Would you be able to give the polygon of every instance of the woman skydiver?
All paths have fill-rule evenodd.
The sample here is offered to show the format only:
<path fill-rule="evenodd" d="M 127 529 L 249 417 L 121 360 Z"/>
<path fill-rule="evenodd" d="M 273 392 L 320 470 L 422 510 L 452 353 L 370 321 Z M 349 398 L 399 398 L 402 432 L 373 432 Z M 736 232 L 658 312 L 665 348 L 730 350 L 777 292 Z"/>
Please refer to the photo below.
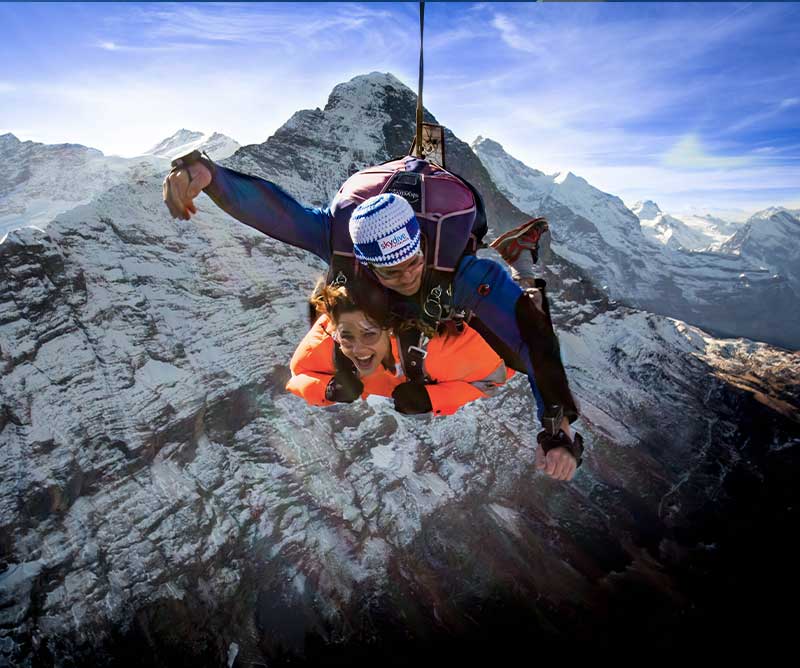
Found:
<path fill-rule="evenodd" d="M 436 415 L 450 415 L 469 402 L 489 395 L 514 374 L 478 333 L 467 325 L 459 335 L 437 334 L 430 340 L 424 361 L 425 383 L 411 382 L 406 376 L 395 330 L 402 330 L 403 323 L 392 322 L 385 294 L 369 286 L 361 289 L 354 283 L 350 287 L 326 285 L 321 281 L 311 299 L 319 317 L 296 350 L 291 362 L 292 378 L 285 388 L 313 405 L 330 405 L 337 402 L 351 402 L 372 394 L 393 398 L 396 410 L 405 414 L 432 413 Z"/>

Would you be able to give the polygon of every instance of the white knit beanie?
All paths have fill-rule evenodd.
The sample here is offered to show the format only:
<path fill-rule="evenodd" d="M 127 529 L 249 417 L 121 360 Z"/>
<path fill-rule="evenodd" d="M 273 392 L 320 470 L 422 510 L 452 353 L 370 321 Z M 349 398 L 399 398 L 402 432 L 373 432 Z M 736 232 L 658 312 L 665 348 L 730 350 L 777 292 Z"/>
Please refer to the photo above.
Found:
<path fill-rule="evenodd" d="M 384 193 L 367 199 L 354 209 L 349 220 L 349 229 L 355 254 L 360 263 L 387 266 L 399 264 L 413 256 L 420 247 L 420 228 L 412 207 L 403 197 L 392 193 Z"/>

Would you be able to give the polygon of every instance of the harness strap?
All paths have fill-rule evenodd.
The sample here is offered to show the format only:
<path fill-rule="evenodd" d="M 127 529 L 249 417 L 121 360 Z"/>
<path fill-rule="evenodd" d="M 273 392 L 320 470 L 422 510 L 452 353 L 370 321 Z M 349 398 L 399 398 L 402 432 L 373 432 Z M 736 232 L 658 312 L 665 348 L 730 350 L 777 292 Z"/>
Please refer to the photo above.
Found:
<path fill-rule="evenodd" d="M 402 367 L 405 375 L 411 382 L 423 384 L 432 382 L 425 370 L 424 360 L 427 356 L 427 349 L 430 339 L 422 333 L 415 329 L 408 329 L 398 333 L 398 346 Z"/>

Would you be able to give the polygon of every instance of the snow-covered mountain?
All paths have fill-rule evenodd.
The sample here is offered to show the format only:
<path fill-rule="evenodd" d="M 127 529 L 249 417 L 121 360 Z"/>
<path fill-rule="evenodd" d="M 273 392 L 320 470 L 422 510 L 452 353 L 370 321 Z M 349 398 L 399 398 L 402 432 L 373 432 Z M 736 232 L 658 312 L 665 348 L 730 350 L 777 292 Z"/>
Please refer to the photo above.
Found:
<path fill-rule="evenodd" d="M 611 297 L 650 311 L 678 318 L 727 336 L 744 336 L 795 349 L 800 347 L 800 311 L 795 307 L 800 299 L 800 284 L 742 255 L 717 252 L 693 252 L 665 246 L 644 234 L 639 220 L 619 198 L 601 191 L 570 172 L 547 176 L 507 154 L 499 143 L 479 137 L 472 145 L 500 190 L 516 206 L 530 215 L 545 215 L 551 224 L 552 246 L 556 253 L 583 269 L 593 281 L 607 289 Z M 800 237 L 787 240 L 789 254 L 800 255 Z"/>
<path fill-rule="evenodd" d="M 505 391 L 446 418 L 400 416 L 382 399 L 318 410 L 284 391 L 290 355 L 307 327 L 304 300 L 322 266 L 313 256 L 265 237 L 225 216 L 203 195 L 192 222 L 172 221 L 160 200 L 163 172 L 124 182 L 58 217 L 44 232 L 29 228 L 12 232 L 0 246 L 0 604 L 0 661 L 13 665 L 275 665 L 303 657 L 310 665 L 460 662 L 486 653 L 501 664 L 535 645 L 537 659 L 558 655 L 575 638 L 595 658 L 620 647 L 645 652 L 679 642 L 721 644 L 733 632 L 760 644 L 780 637 L 792 620 L 766 601 L 792 572 L 791 532 L 775 530 L 796 523 L 797 495 L 790 474 L 796 451 L 800 402 L 797 356 L 760 343 L 715 339 L 677 320 L 611 304 L 572 263 L 553 255 L 547 267 L 564 362 L 581 405 L 587 456 L 576 478 L 566 485 L 534 469 L 532 403 L 526 378 L 514 377 Z M 324 112 L 301 112 L 265 144 L 240 150 L 261 170 L 278 172 L 280 186 L 308 193 L 308 201 L 325 202 L 342 163 L 325 164 L 339 109 L 336 89 Z M 371 138 L 384 137 L 362 160 L 374 163 L 404 136 L 382 115 L 387 106 L 400 110 L 403 129 L 413 122 L 413 99 L 391 76 L 374 74 L 349 82 L 347 105 Z M 308 189 L 302 174 L 268 158 L 291 134 L 298 142 L 298 167 L 314 167 L 317 190 Z M 474 155 L 454 138 L 452 157 L 477 178 L 489 178 Z M 486 183 L 495 215 L 521 213 Z M 319 127 L 295 120 L 317 113 Z"/>
<path fill-rule="evenodd" d="M 745 221 L 728 220 L 709 213 L 702 213 L 694 214 L 682 213 L 680 214 L 671 214 L 676 218 L 694 230 L 711 239 L 710 243 L 704 248 L 691 248 L 688 250 L 705 250 L 716 251 L 720 245 L 726 241 L 742 227 Z"/>
<path fill-rule="evenodd" d="M 10 230 L 27 225 L 43 228 L 58 214 L 86 202 L 118 183 L 142 179 L 145 174 L 161 173 L 167 163 L 164 159 L 151 156 L 129 159 L 104 155 L 101 151 L 76 144 L 47 145 L 30 141 L 21 141 L 11 133 L 0 136 L 0 240 Z"/>
<path fill-rule="evenodd" d="M 215 132 L 210 135 L 185 129 L 180 129 L 176 133 L 160 142 L 145 152 L 145 154 L 159 156 L 170 160 L 197 149 L 204 151 L 214 160 L 221 160 L 234 154 L 241 147 L 236 141 L 225 135 Z"/>
<path fill-rule="evenodd" d="M 713 248 L 727 240 L 735 232 L 729 231 L 733 226 L 725 221 L 707 216 L 676 216 L 662 212 L 655 202 L 648 200 L 638 202 L 630 209 L 637 216 L 644 234 L 652 240 L 675 250 L 700 251 Z"/>
<path fill-rule="evenodd" d="M 740 230 L 721 246 L 721 251 L 739 255 L 754 263 L 785 276 L 795 284 L 800 284 L 800 214 L 781 207 L 765 209 L 753 215 Z"/>
<path fill-rule="evenodd" d="M 658 205 L 654 202 L 650 200 L 636 202 L 630 210 L 640 219 L 653 220 L 663 213 Z"/>
<path fill-rule="evenodd" d="M 140 157 L 130 159 L 105 155 L 99 150 L 75 144 L 48 145 L 29 141 L 21 141 L 11 133 L 0 136 L 0 239 L 11 230 L 30 225 L 43 229 L 57 215 L 79 205 L 88 203 L 96 196 L 117 184 L 134 180 L 140 181 L 148 175 L 164 172 L 170 160 L 196 148 L 204 149 L 214 160 L 229 157 L 240 147 L 237 143 L 224 135 L 217 133 L 210 135 L 181 130 Z"/>

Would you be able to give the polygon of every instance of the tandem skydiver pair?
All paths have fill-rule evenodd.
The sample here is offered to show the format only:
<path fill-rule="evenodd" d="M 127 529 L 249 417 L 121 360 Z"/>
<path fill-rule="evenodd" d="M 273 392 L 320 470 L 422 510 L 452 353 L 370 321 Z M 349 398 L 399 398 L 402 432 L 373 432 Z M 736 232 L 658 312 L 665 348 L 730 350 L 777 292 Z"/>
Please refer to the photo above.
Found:
<path fill-rule="evenodd" d="M 570 480 L 582 456 L 582 438 L 569 427 L 578 416 L 578 405 L 570 392 L 546 298 L 541 291 L 534 297 L 521 289 L 495 261 L 475 256 L 488 227 L 480 196 L 470 184 L 436 164 L 411 155 L 357 172 L 344 183 L 329 208 L 305 207 L 272 182 L 217 165 L 197 150 L 176 160 L 164 183 L 164 199 L 173 217 L 187 220 L 198 211 L 192 201 L 202 190 L 231 216 L 267 235 L 312 252 L 327 262 L 330 268 L 323 289 L 345 289 L 316 303 L 317 307 L 338 301 L 351 304 L 357 317 L 350 323 L 353 336 L 393 330 L 395 337 L 390 346 L 399 363 L 391 393 L 399 410 L 408 413 L 435 412 L 436 384 L 461 381 L 498 385 L 503 382 L 501 372 L 482 374 L 488 360 L 527 373 L 544 428 L 537 439 L 547 459 L 547 473 L 559 479 Z M 326 350 L 340 353 L 326 368 L 330 376 L 323 399 L 329 402 L 343 396 L 352 401 L 361 381 L 366 394 L 373 381 L 363 382 L 358 364 L 388 374 L 392 364 L 379 360 L 380 350 L 349 357 L 343 354 L 339 320 L 324 308 L 318 309 L 320 318 L 309 335 Z M 448 366 L 434 364 L 434 355 L 447 357 L 447 340 L 456 341 L 461 334 L 472 338 L 476 332 L 481 336 L 471 339 L 483 352 L 472 357 L 481 362 L 461 380 L 448 373 L 437 379 L 430 371 Z M 519 249 L 533 249 L 546 224 L 539 218 L 499 238 L 493 245 L 511 258 Z M 374 321 L 374 312 L 360 303 L 369 292 L 383 296 L 389 319 L 384 323 Z M 310 369 L 297 363 L 299 348 L 292 363 L 295 377 Z M 293 378 L 288 389 L 297 391 L 299 382 Z"/>

